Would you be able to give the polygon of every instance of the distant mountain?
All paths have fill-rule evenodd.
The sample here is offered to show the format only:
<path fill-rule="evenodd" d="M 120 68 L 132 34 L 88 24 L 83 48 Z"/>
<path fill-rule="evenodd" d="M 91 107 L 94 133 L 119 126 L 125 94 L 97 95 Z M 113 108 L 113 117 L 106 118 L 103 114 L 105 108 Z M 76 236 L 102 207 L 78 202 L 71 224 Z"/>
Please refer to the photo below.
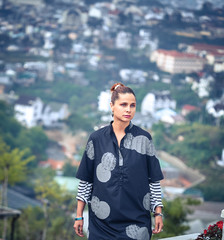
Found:
<path fill-rule="evenodd" d="M 210 2 L 213 6 L 215 8 L 222 8 L 224 5 L 224 4 L 223 0 L 180 0 L 157 0 L 161 3 L 165 5 L 170 6 L 177 8 L 198 9 L 197 10 L 201 9 L 203 4 L 206 2 Z"/>

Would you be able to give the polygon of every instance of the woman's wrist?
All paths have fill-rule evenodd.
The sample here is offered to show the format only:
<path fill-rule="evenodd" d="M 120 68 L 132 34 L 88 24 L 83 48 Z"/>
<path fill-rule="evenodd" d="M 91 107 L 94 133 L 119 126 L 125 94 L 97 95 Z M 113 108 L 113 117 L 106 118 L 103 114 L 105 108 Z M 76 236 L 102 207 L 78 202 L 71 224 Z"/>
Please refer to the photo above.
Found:
<path fill-rule="evenodd" d="M 76 221 L 80 220 L 84 220 L 84 217 L 76 217 L 75 220 Z"/>

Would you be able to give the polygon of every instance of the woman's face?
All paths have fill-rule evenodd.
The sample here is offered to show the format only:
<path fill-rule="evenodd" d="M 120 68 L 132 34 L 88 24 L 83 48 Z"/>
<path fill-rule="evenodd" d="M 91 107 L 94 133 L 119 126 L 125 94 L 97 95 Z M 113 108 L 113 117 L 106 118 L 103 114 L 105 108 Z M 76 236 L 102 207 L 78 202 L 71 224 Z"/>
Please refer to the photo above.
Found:
<path fill-rule="evenodd" d="M 114 120 L 118 120 L 124 122 L 128 122 L 132 120 L 135 114 L 136 110 L 136 100 L 135 96 L 131 93 L 128 93 L 122 94 L 120 92 L 119 97 L 114 103 L 115 104 L 111 103 L 111 108 L 114 116 Z"/>

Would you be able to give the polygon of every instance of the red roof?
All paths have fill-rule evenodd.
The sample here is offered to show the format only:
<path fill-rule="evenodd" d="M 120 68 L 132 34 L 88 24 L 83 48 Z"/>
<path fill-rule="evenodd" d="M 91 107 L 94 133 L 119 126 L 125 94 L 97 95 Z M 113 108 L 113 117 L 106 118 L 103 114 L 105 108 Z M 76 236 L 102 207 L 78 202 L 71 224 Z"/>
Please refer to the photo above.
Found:
<path fill-rule="evenodd" d="M 158 52 L 163 54 L 165 55 L 172 56 L 178 58 L 198 58 L 199 60 L 199 57 L 193 54 L 188 53 L 184 53 L 173 50 L 166 50 L 160 49 L 156 51 L 158 51 Z"/>
<path fill-rule="evenodd" d="M 207 51 L 211 52 L 209 51 L 214 51 L 223 50 L 224 52 L 224 47 L 222 46 L 213 45 L 205 44 L 204 44 L 197 43 L 192 45 L 195 49 L 200 50 L 204 51 L 203 50 Z"/>
<path fill-rule="evenodd" d="M 42 166 L 50 166 L 52 169 L 57 170 L 61 170 L 63 167 L 65 163 L 64 161 L 60 161 L 52 159 L 48 159 L 47 161 L 41 161 L 40 164 Z"/>
<path fill-rule="evenodd" d="M 197 107 L 192 105 L 187 105 L 187 104 L 183 106 L 182 109 L 190 111 L 199 110 L 201 109 Z"/>

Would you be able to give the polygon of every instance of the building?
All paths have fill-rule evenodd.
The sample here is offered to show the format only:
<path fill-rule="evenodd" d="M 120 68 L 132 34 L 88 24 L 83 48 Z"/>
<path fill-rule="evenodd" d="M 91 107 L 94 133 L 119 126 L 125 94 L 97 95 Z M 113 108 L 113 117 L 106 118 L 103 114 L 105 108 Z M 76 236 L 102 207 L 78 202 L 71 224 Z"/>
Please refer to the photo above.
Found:
<path fill-rule="evenodd" d="M 58 126 L 58 122 L 63 120 L 67 118 L 69 116 L 68 105 L 66 104 L 62 104 L 54 102 L 48 104 L 43 106 L 42 114 L 41 118 L 42 124 L 46 127 L 53 127 Z"/>
<path fill-rule="evenodd" d="M 172 99 L 171 99 L 169 91 L 162 91 L 164 92 L 156 93 L 148 93 L 144 98 L 141 105 L 141 115 L 154 114 L 156 110 L 168 108 L 175 109 L 176 109 L 176 101 Z"/>
<path fill-rule="evenodd" d="M 14 4 L 19 4 L 17 5 L 22 4 L 30 5 L 39 6 L 44 6 L 44 1 L 42 0 L 34 0 L 36 1 L 30 0 L 8 0 Z"/>
<path fill-rule="evenodd" d="M 43 103 L 40 98 L 27 96 L 20 96 L 18 100 L 15 103 L 14 110 L 15 108 L 15 116 L 17 120 L 27 127 L 32 127 L 36 126 L 38 121 L 41 119 L 42 113 Z"/>
<path fill-rule="evenodd" d="M 15 111 L 15 116 L 18 121 L 28 128 L 36 126 L 40 124 L 46 127 L 58 127 L 62 126 L 58 123 L 67 118 L 69 114 L 68 108 L 67 104 L 63 104 L 54 102 L 46 105 L 45 106 L 41 99 L 37 97 L 25 96 L 20 96 L 16 102 L 14 107 Z"/>
<path fill-rule="evenodd" d="M 195 106 L 186 104 L 186 105 L 183 106 L 181 112 L 181 113 L 183 116 L 187 116 L 189 114 L 193 112 L 199 112 L 200 110 L 201 109 Z"/>
<path fill-rule="evenodd" d="M 220 72 L 224 71 L 224 47 L 222 46 L 211 45 L 205 44 L 201 44 L 197 43 L 199 44 L 194 44 L 187 47 L 187 51 L 188 53 L 192 53 L 206 58 L 208 63 L 209 64 L 214 66 L 213 68 L 214 72 Z"/>
<path fill-rule="evenodd" d="M 155 62 L 158 68 L 166 72 L 168 72 L 172 74 L 183 73 L 188 73 L 197 72 L 202 70 L 206 61 L 202 58 L 193 54 L 185 53 L 180 52 L 172 50 L 173 51 L 159 49 L 151 53 L 150 60 L 151 62 Z"/>
<path fill-rule="evenodd" d="M 104 112 L 110 112 L 111 110 L 110 106 L 111 98 L 111 93 L 108 91 L 102 91 L 99 96 L 98 99 L 98 110 Z"/>

